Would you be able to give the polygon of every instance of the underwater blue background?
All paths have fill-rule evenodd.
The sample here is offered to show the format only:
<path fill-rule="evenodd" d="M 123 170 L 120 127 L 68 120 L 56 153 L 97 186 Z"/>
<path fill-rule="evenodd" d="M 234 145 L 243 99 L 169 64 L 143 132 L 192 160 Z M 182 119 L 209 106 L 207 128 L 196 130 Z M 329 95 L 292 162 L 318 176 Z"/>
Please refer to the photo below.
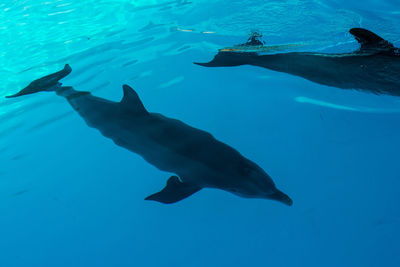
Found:
<path fill-rule="evenodd" d="M 208 61 L 221 48 L 246 41 L 251 30 L 261 31 L 267 44 L 295 44 L 293 51 L 345 52 L 357 49 L 358 45 L 348 31 L 351 27 L 364 27 L 400 46 L 400 2 L 379 0 L 350 1 L 338 0 L 239 1 L 231 0 L 153 1 L 101 0 L 93 1 L 55 0 L 3 0 L 0 7 L 0 266 L 59 266 L 339 266 L 400 266 L 400 162 L 400 98 L 339 89 L 315 84 L 301 78 L 250 66 L 230 68 L 204 68 L 191 63 Z M 157 170 L 139 156 L 119 147 L 85 124 L 65 100 L 52 93 L 44 93 L 13 99 L 4 99 L 6 95 L 16 92 L 33 80 L 62 68 L 68 62 L 74 70 L 62 83 L 116 101 L 122 97 L 122 84 L 127 83 L 137 90 L 146 108 L 180 120 L 211 133 L 218 139 L 234 147 L 269 173 L 279 188 L 293 198 L 294 204 L 291 208 L 274 201 L 241 198 L 220 190 L 205 189 L 176 204 L 164 205 L 143 198 L 163 188 L 170 174 Z"/>

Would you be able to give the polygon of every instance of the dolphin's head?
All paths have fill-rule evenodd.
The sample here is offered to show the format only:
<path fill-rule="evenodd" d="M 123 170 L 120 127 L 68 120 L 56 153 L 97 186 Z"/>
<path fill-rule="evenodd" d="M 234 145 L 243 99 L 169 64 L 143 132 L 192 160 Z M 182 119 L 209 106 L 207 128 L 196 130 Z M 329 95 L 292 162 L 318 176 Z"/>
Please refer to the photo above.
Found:
<path fill-rule="evenodd" d="M 239 175 L 238 179 L 235 179 L 236 182 L 225 190 L 242 197 L 251 198 L 260 198 L 267 199 L 276 200 L 285 204 L 291 206 L 293 202 L 290 197 L 285 194 L 276 188 L 275 184 L 267 173 L 262 169 L 258 166 L 252 162 L 248 161 L 240 165 L 237 170 Z"/>

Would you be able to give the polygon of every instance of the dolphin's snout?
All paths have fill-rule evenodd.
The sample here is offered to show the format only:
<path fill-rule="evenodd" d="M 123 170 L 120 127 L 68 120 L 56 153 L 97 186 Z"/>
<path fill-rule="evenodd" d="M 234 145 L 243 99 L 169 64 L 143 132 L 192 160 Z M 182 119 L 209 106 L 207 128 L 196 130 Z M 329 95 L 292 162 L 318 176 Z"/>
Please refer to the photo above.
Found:
<path fill-rule="evenodd" d="M 209 62 L 207 63 L 193 62 L 194 64 L 205 67 L 213 67 L 214 65 Z"/>

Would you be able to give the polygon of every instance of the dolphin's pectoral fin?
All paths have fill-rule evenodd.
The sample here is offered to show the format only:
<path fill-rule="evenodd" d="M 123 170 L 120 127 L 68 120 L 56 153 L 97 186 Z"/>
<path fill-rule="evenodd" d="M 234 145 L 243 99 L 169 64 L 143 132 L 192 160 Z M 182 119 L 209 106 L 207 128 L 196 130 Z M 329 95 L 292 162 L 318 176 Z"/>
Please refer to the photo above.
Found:
<path fill-rule="evenodd" d="M 123 85 L 123 97 L 120 103 L 125 108 L 132 112 L 136 113 L 138 115 L 147 115 L 148 113 L 140 99 L 137 93 L 131 87 L 127 85 Z"/>
<path fill-rule="evenodd" d="M 385 40 L 371 31 L 361 28 L 351 28 L 350 32 L 356 39 L 360 44 L 361 45 L 361 49 L 359 50 L 369 50 L 373 49 L 382 50 L 389 50 L 394 49 L 394 46 L 390 42 Z"/>
<path fill-rule="evenodd" d="M 278 190 L 277 189 L 274 193 L 269 195 L 268 198 L 275 200 L 276 200 L 285 204 L 289 206 L 291 206 L 293 203 L 292 199 L 289 196 L 282 192 Z"/>
<path fill-rule="evenodd" d="M 144 200 L 151 200 L 160 202 L 166 204 L 171 204 L 179 201 L 199 191 L 201 188 L 196 186 L 190 185 L 184 184 L 186 183 L 181 182 L 177 176 L 171 176 L 168 180 L 166 185 L 164 189 L 159 192 L 149 196 Z"/>

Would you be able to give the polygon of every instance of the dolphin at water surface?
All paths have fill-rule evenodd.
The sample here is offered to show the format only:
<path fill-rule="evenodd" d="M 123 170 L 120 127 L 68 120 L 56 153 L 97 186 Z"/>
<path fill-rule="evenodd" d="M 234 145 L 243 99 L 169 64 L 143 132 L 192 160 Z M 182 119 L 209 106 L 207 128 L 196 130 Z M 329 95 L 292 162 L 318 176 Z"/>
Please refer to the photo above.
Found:
<path fill-rule="evenodd" d="M 260 198 L 276 200 L 288 205 L 292 205 L 292 200 L 277 188 L 268 174 L 256 164 L 243 156 L 233 148 L 217 140 L 209 133 L 192 127 L 178 120 L 169 118 L 157 113 L 151 113 L 147 111 L 135 91 L 127 85 L 123 85 L 123 99 L 119 102 L 114 102 L 94 96 L 88 92 L 76 91 L 73 87 L 63 86 L 57 81 L 70 73 L 71 69 L 69 65 L 65 65 L 64 69 L 54 74 L 36 80 L 16 94 L 7 97 L 16 97 L 42 91 L 53 91 L 68 101 L 75 111 L 84 119 L 88 126 L 98 129 L 102 135 L 113 140 L 116 144 L 142 156 L 145 160 L 160 170 L 176 174 L 169 178 L 164 189 L 157 193 L 151 195 L 145 199 L 166 203 L 175 203 L 187 197 L 204 188 L 215 188 L 225 190 L 240 196 L 250 198 Z"/>
<path fill-rule="evenodd" d="M 327 53 L 301 52 L 280 53 L 272 54 L 263 54 L 259 52 L 266 52 L 265 46 L 259 41 L 255 47 L 252 42 L 248 42 L 230 49 L 221 49 L 211 62 L 205 63 L 194 63 L 206 67 L 223 67 L 245 65 L 250 65 L 257 66 L 302 77 L 308 80 L 324 85 L 345 89 L 356 89 L 379 94 L 384 94 L 400 96 L 400 48 L 395 48 L 393 44 L 368 30 L 360 28 L 354 28 L 349 31 L 360 44 L 360 48 L 352 53 L 331 54 Z"/>

